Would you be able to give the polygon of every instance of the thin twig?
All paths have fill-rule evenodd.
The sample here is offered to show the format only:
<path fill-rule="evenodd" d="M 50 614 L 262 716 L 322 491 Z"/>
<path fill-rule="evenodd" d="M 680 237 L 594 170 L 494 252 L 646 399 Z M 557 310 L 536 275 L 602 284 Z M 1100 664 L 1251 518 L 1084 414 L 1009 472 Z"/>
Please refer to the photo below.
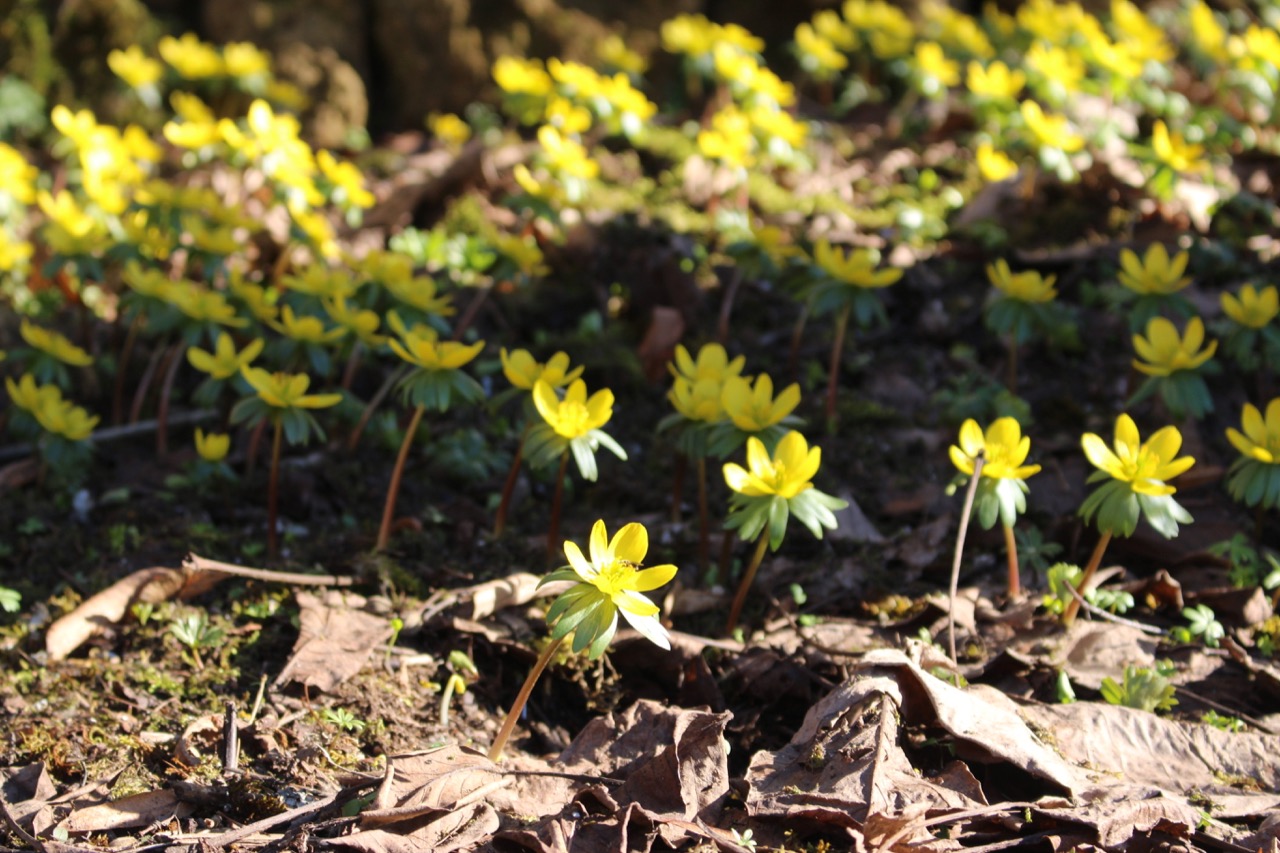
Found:
<path fill-rule="evenodd" d="M 984 457 L 980 455 L 974 459 L 974 471 L 967 486 L 956 542 L 949 587 L 948 628 L 949 649 L 951 661 L 954 667 L 958 667 L 955 637 L 955 604 L 958 592 L 958 581 L 963 550 L 969 521 L 978 483 L 984 463 Z"/>
<path fill-rule="evenodd" d="M 1104 620 L 1136 629 L 1153 636 L 1163 636 L 1165 632 L 1159 628 L 1122 617 L 1104 610 L 1088 602 L 1072 584 L 1068 583 L 1066 587 L 1079 604 L 1079 607 L 1092 615 Z"/>
<path fill-rule="evenodd" d="M 214 571 L 235 576 L 270 582 L 304 586 L 335 586 L 344 587 L 354 585 L 355 579 L 351 577 L 328 575 L 316 575 L 276 571 L 240 566 L 210 559 L 192 553 L 183 561 L 183 568 L 188 571 Z"/>

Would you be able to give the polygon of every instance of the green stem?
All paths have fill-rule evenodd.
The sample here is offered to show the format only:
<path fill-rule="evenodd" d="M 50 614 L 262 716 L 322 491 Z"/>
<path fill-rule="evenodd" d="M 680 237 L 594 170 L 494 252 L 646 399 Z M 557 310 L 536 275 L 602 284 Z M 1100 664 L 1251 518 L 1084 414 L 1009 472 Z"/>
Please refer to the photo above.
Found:
<path fill-rule="evenodd" d="M 387 494 L 375 550 L 382 551 L 388 543 L 398 495 L 404 470 L 417 429 L 425 412 L 425 406 L 420 405 L 415 410 L 404 436 L 393 471 Z"/>
<path fill-rule="evenodd" d="M 553 500 L 546 544 L 547 558 L 549 562 L 554 558 L 559 531 L 564 481 L 566 475 L 569 456 L 569 450 L 566 448 L 562 455 L 556 478 L 553 496 Z"/>
<path fill-rule="evenodd" d="M 455 693 L 462 693 L 466 691 L 466 682 L 456 672 L 449 676 L 443 689 L 439 715 L 440 727 L 447 727 L 449 723 L 451 701 Z"/>
<path fill-rule="evenodd" d="M 732 635 L 737 626 L 747 594 L 754 580 L 769 542 L 768 528 L 761 532 L 758 539 L 756 548 L 751 561 L 744 574 L 734 599 L 726 625 L 724 633 L 728 635 Z"/>
<path fill-rule="evenodd" d="M 830 360 L 828 382 L 825 411 L 828 433 L 833 433 L 836 425 L 836 403 L 842 352 L 849 319 L 850 308 L 846 305 L 842 310 L 837 320 Z"/>
<path fill-rule="evenodd" d="M 268 556 L 273 559 L 278 555 L 278 537 L 277 533 L 279 469 L 283 435 L 282 418 L 276 417 L 274 421 L 274 428 L 272 446 L 271 466 L 269 474 L 268 495 L 268 517 L 267 544 Z"/>
<path fill-rule="evenodd" d="M 1011 600 L 1017 598 L 1020 594 L 1020 581 L 1019 562 L 1016 544 L 1016 540 L 1012 526 L 1002 525 L 1006 549 L 1008 576 L 1008 595 Z"/>
<path fill-rule="evenodd" d="M 1113 535 L 1109 532 L 1103 532 L 1093 552 L 1076 589 L 1082 596 L 1089 587 L 1090 582 L 1098 569 L 1107 546 Z M 1073 624 L 1080 608 L 1080 599 L 1072 597 L 1062 615 L 1062 624 L 1067 627 Z"/>
<path fill-rule="evenodd" d="M 706 458 L 700 456 L 697 461 L 699 525 L 698 564 L 699 570 L 703 572 L 707 571 L 709 556 L 709 520 Z"/>
<path fill-rule="evenodd" d="M 518 481 L 523 457 L 523 448 L 531 426 L 526 424 L 514 454 L 511 468 L 504 483 L 499 504 L 496 511 L 493 532 L 495 538 L 501 536 L 505 526 L 506 518 L 515 487 Z"/>
<path fill-rule="evenodd" d="M 564 641 L 563 637 L 549 643 L 539 656 L 516 697 L 488 753 L 488 759 L 496 763 L 501 761 L 503 751 L 521 715 L 536 682 Z"/>

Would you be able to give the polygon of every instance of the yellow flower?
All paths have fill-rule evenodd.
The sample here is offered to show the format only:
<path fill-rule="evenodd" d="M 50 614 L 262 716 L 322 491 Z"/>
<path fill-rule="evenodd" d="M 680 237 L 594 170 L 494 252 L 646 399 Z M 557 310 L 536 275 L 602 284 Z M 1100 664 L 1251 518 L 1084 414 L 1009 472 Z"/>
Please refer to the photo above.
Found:
<path fill-rule="evenodd" d="M 174 282 L 169 291 L 169 301 L 185 315 L 196 322 L 210 322 L 235 328 L 243 328 L 248 324 L 248 320 L 237 315 L 234 307 L 227 300 L 222 292 L 209 290 L 194 283 L 185 281 Z"/>
<path fill-rule="evenodd" d="M 570 440 L 581 437 L 602 427 L 611 419 L 614 396 L 610 389 L 601 389 L 587 398 L 585 381 L 577 379 L 570 384 L 563 399 L 558 398 L 550 383 L 540 379 L 534 384 L 532 394 L 535 406 L 544 420 L 557 435 Z"/>
<path fill-rule="evenodd" d="M 982 178 L 989 182 L 999 182 L 1015 176 L 1019 170 L 1018 165 L 1004 153 L 996 149 L 989 143 L 981 143 L 976 152 L 976 161 Z"/>
<path fill-rule="evenodd" d="M 723 346 L 713 342 L 701 347 L 695 360 L 681 343 L 676 345 L 674 361 L 667 366 L 673 377 L 682 378 L 692 383 L 706 379 L 711 379 L 720 382 L 731 376 L 739 376 L 745 364 L 745 356 L 739 356 L 730 361 Z"/>
<path fill-rule="evenodd" d="M 94 362 L 90 354 L 70 341 L 66 337 L 55 331 L 42 328 L 24 319 L 20 326 L 20 335 L 27 344 L 68 365 L 79 367 L 88 366 Z"/>
<path fill-rule="evenodd" d="M 1111 0 L 1111 22 L 1120 32 L 1124 41 L 1128 43 L 1141 60 L 1150 60 L 1163 63 L 1168 61 L 1174 57 L 1174 49 L 1167 40 L 1163 28 L 1151 21 L 1138 6 L 1128 0 Z"/>
<path fill-rule="evenodd" d="M 838 248 L 832 246 L 828 240 L 822 238 L 815 246 L 814 259 L 818 266 L 840 282 L 864 289 L 888 287 L 898 281 L 903 276 L 903 270 L 894 268 L 878 269 L 879 253 L 870 248 L 854 248 L 845 253 Z"/>
<path fill-rule="evenodd" d="M 194 436 L 196 449 L 199 456 L 204 460 L 211 463 L 221 462 L 229 452 L 230 444 L 230 434 L 214 433 L 205 434 L 201 428 L 197 427 Z"/>
<path fill-rule="evenodd" d="M 60 190 L 55 196 L 41 189 L 37 194 L 37 203 L 46 216 L 68 234 L 75 238 L 84 238 L 98 230 L 98 222 L 84 210 L 67 190 Z"/>
<path fill-rule="evenodd" d="M 1056 276 L 1043 277 L 1039 272 L 1030 270 L 1014 274 L 1005 259 L 999 259 L 992 264 L 987 265 L 986 269 L 990 282 L 1000 291 L 1007 296 L 1027 303 L 1040 303 L 1052 301 L 1058 295 L 1055 288 Z"/>
<path fill-rule="evenodd" d="M 89 416 L 86 409 L 61 399 L 45 398 L 42 406 L 34 412 L 35 417 L 43 429 L 53 434 L 61 436 L 71 441 L 80 441 L 89 437 L 93 429 L 100 420 L 99 416 Z"/>
<path fill-rule="evenodd" d="M 38 168 L 28 163 L 19 151 L 0 141 L 0 199 L 6 194 L 22 204 L 30 204 L 36 202 L 35 182 L 39 175 Z"/>
<path fill-rule="evenodd" d="M 1024 465 L 1030 446 L 1030 438 L 1022 435 L 1019 422 L 1011 417 L 1003 417 L 994 421 L 984 433 L 974 419 L 968 419 L 963 423 L 959 433 L 959 444 L 949 447 L 950 459 L 959 471 L 970 476 L 974 473 L 976 458 L 981 455 L 985 458 L 981 476 L 996 479 L 1024 479 L 1041 471 L 1040 464 Z"/>
<path fill-rule="evenodd" d="M 1060 149 L 1066 153 L 1073 153 L 1083 149 L 1085 142 L 1084 138 L 1070 130 L 1065 115 L 1046 115 L 1038 103 L 1031 100 L 1022 101 L 1020 112 L 1027 126 L 1040 146 Z"/>
<path fill-rule="evenodd" d="M 1176 458 L 1183 439 L 1177 427 L 1167 426 L 1158 431 L 1145 442 L 1141 442 L 1138 430 L 1132 418 L 1123 413 L 1116 420 L 1114 451 L 1096 434 L 1088 433 L 1082 437 L 1082 449 L 1091 464 L 1117 481 L 1129 484 L 1133 492 L 1140 495 L 1165 496 L 1174 494 L 1176 489 L 1165 482 L 1187 471 L 1195 463 L 1192 457 Z"/>
<path fill-rule="evenodd" d="M 385 338 L 376 333 L 381 321 L 379 315 L 373 310 L 356 308 L 349 306 L 345 297 L 322 298 L 322 304 L 331 320 L 354 335 L 368 346 L 378 346 L 385 342 Z"/>
<path fill-rule="evenodd" d="M 800 387 L 794 382 L 774 398 L 772 379 L 768 374 L 762 373 L 757 377 L 753 388 L 750 380 L 736 375 L 725 377 L 721 394 L 721 403 L 727 415 L 738 428 L 746 432 L 758 432 L 780 423 L 793 412 L 800 400 Z"/>
<path fill-rule="evenodd" d="M 52 402 L 62 400 L 61 390 L 54 384 L 37 385 L 34 376 L 30 374 L 23 374 L 17 383 L 10 377 L 5 378 L 6 389 L 10 398 L 14 405 L 33 415 Z"/>
<path fill-rule="evenodd" d="M 171 36 L 165 36 L 159 40 L 157 47 L 162 58 L 182 76 L 189 79 L 199 79 L 217 76 L 223 73 L 225 67 L 223 59 L 217 50 L 211 45 L 203 42 L 193 33 L 188 32 L 179 39 Z"/>
<path fill-rule="evenodd" d="M 1025 58 L 1026 65 L 1066 93 L 1076 93 L 1085 74 L 1085 65 L 1078 52 L 1051 45 L 1038 40 L 1029 49 Z"/>
<path fill-rule="evenodd" d="M 192 367 L 216 380 L 226 380 L 240 372 L 242 368 L 248 366 L 261 352 L 265 345 L 261 337 L 253 340 L 237 353 L 232 337 L 224 332 L 219 335 L 212 353 L 193 346 L 187 350 L 187 358 Z"/>
<path fill-rule="evenodd" d="M 1280 293 L 1275 285 L 1269 285 L 1259 290 L 1253 284 L 1246 284 L 1241 287 L 1238 296 L 1228 293 L 1223 293 L 1220 298 L 1222 308 L 1229 318 L 1241 326 L 1253 329 L 1261 329 L 1270 324 L 1280 312 Z"/>
<path fill-rule="evenodd" d="M 270 73 L 270 57 L 251 43 L 245 42 L 229 42 L 223 46 L 222 55 L 226 73 L 232 77 L 241 79 L 258 76 L 264 76 Z"/>
<path fill-rule="evenodd" d="M 562 351 L 556 353 L 545 363 L 537 362 L 528 350 L 518 349 L 510 353 L 504 348 L 500 348 L 500 359 L 505 377 L 514 387 L 530 391 L 539 380 L 546 382 L 553 388 L 563 387 L 578 378 L 583 371 L 583 366 L 578 366 L 570 369 L 570 357 Z"/>
<path fill-rule="evenodd" d="M 492 72 L 494 80 L 503 91 L 512 94 L 519 94 L 545 97 L 552 93 L 554 84 L 550 76 L 544 69 L 540 59 L 524 59 L 508 56 L 501 56 L 493 63 Z"/>
<path fill-rule="evenodd" d="M 648 63 L 641 55 L 629 48 L 621 36 L 616 33 L 612 33 L 596 45 L 596 55 L 605 64 L 630 75 L 642 75 L 647 69 Z"/>
<path fill-rule="evenodd" d="M 953 60 L 947 58 L 941 45 L 936 42 L 924 41 L 917 43 L 915 49 L 915 64 L 920 73 L 924 77 L 932 80 L 944 87 L 957 85 L 960 81 L 959 64 Z"/>
<path fill-rule="evenodd" d="M 138 89 L 155 84 L 163 75 L 163 64 L 146 55 L 138 44 L 134 44 L 123 50 L 112 50 L 107 57 L 108 67 L 129 86 L 134 89 Z"/>
<path fill-rule="evenodd" d="M 440 341 L 436 332 L 428 327 L 421 326 L 414 329 L 396 329 L 400 340 L 392 339 L 388 342 L 392 350 L 406 362 L 426 370 L 451 370 L 460 368 L 474 359 L 484 347 L 484 342 L 480 340 L 470 345 L 452 341 Z"/>
<path fill-rule="evenodd" d="M 1157 120 L 1153 127 L 1152 145 L 1157 158 L 1163 163 L 1178 172 L 1196 173 L 1202 171 L 1207 163 L 1201 159 L 1204 152 L 1203 145 L 1187 143 L 1181 134 L 1171 133 L 1163 120 Z"/>
<path fill-rule="evenodd" d="M 1179 252 L 1171 261 L 1164 244 L 1153 242 L 1141 260 L 1131 249 L 1123 249 L 1120 254 L 1121 271 L 1117 274 L 1120 283 L 1130 290 L 1140 295 L 1169 295 L 1180 291 L 1190 283 L 1190 277 L 1183 277 L 1189 258 L 1187 251 Z"/>
<path fill-rule="evenodd" d="M 985 66 L 976 61 L 972 61 L 967 65 L 966 85 L 973 94 L 994 99 L 1005 100 L 1014 98 L 1026 84 L 1026 74 L 1020 70 L 1011 70 L 1004 62 L 997 60 Z"/>
<path fill-rule="evenodd" d="M 316 163 L 322 173 L 336 188 L 336 199 L 339 204 L 346 203 L 359 208 L 370 208 L 376 203 L 373 194 L 364 188 L 364 177 L 358 167 L 350 162 L 339 162 L 328 150 L 321 150 L 316 155 Z"/>
<path fill-rule="evenodd" d="M 724 464 L 723 473 L 727 484 L 731 490 L 748 497 L 777 496 L 790 499 L 813 487 L 812 479 L 820 467 L 821 451 L 819 447 L 810 448 L 802 434 L 791 430 L 778 443 L 774 455 L 770 457 L 763 443 L 753 436 L 747 439 L 747 470 L 735 463 Z"/>
<path fill-rule="evenodd" d="M 1226 66 L 1230 59 L 1230 53 L 1227 47 L 1227 33 L 1217 19 L 1212 9 L 1202 0 L 1198 0 L 1191 8 L 1188 18 L 1191 28 L 1192 40 L 1203 53 L 1216 62 Z"/>
<path fill-rule="evenodd" d="M 34 253 L 34 247 L 29 241 L 16 239 L 8 232 L 7 228 L 0 227 L 0 271 L 12 271 L 25 268 Z"/>
<path fill-rule="evenodd" d="M 453 147 L 459 147 L 468 141 L 471 136 L 471 128 L 466 122 L 454 113 L 430 113 L 428 120 L 428 126 L 431 132 L 440 140 Z"/>
<path fill-rule="evenodd" d="M 1239 452 L 1242 456 L 1267 464 L 1280 464 L 1280 398 L 1274 398 L 1267 404 L 1265 419 L 1256 406 L 1246 402 L 1243 408 L 1241 422 L 1243 433 L 1233 428 L 1227 428 L 1226 433 L 1229 441 Z"/>
<path fill-rule="evenodd" d="M 312 316 L 296 316 L 291 307 L 286 304 L 282 310 L 280 320 L 271 324 L 279 332 L 296 341 L 323 346 L 334 343 L 347 335 L 348 330 L 340 326 L 328 329 L 320 318 Z"/>
<path fill-rule="evenodd" d="M 728 167 L 745 168 L 754 162 L 755 139 L 751 131 L 750 117 L 733 103 L 721 108 L 712 116 L 709 127 L 700 131 L 696 137 L 696 144 L 703 157 L 722 161 Z"/>
<path fill-rule="evenodd" d="M 290 291 L 320 298 L 349 297 L 356 293 L 358 285 L 349 271 L 338 269 L 331 269 L 319 264 L 313 264 L 307 268 L 302 275 L 283 276 L 283 283 Z"/>
<path fill-rule="evenodd" d="M 615 633 L 619 612 L 631 627 L 661 648 L 670 649 L 669 635 L 658 619 L 660 608 L 642 594 L 663 586 L 675 576 L 678 567 L 668 564 L 641 568 L 648 549 L 647 529 L 639 523 L 626 524 L 610 540 L 603 519 L 593 525 L 589 542 L 589 559 L 573 541 L 564 542 L 564 550 L 570 569 L 554 573 L 547 580 L 577 580 L 577 584 L 556 599 L 547 614 L 548 621 L 553 624 L 552 638 L 560 639 L 575 631 L 573 648 L 579 651 L 590 646 L 590 655 L 599 656 Z"/>
<path fill-rule="evenodd" d="M 716 423 L 724 419 L 724 408 L 721 401 L 723 386 L 721 381 L 714 379 L 704 379 L 693 382 L 677 377 L 667 395 L 668 399 L 679 414 L 690 420 L 706 423 Z"/>
<path fill-rule="evenodd" d="M 279 293 L 275 288 L 269 289 L 245 279 L 241 271 L 233 270 L 228 278 L 228 287 L 232 294 L 245 304 L 251 314 L 262 323 L 271 324 L 275 322 L 279 311 L 276 301 Z"/>
<path fill-rule="evenodd" d="M 241 368 L 241 374 L 262 400 L 273 409 L 284 410 L 297 408 L 306 409 L 315 409 L 326 408 L 336 405 L 341 401 L 342 395 L 338 393 L 306 395 L 311 380 L 307 374 L 292 374 L 281 372 L 272 373 L 264 369 L 246 366 Z"/>
<path fill-rule="evenodd" d="M 396 276 L 387 279 L 382 283 L 396 300 L 419 311 L 443 317 L 451 316 L 455 311 L 451 303 L 452 296 L 447 295 L 437 295 L 437 288 L 434 280 L 429 277 L 400 277 Z"/>
<path fill-rule="evenodd" d="M 1148 321 L 1145 337 L 1137 334 L 1133 335 L 1133 343 L 1139 357 L 1132 362 L 1133 367 L 1144 374 L 1152 376 L 1168 376 L 1179 371 L 1196 369 L 1208 361 L 1216 351 L 1218 341 L 1212 340 L 1203 349 L 1205 333 L 1203 321 L 1198 317 L 1192 318 L 1187 325 L 1184 335 L 1180 337 L 1174 324 L 1166 318 L 1157 316 Z"/>
<path fill-rule="evenodd" d="M 583 145 L 575 139 L 563 135 L 554 127 L 543 124 L 538 131 L 537 136 L 549 167 L 558 172 L 575 177 L 589 180 L 595 178 L 599 172 L 599 164 L 591 158 Z"/>
<path fill-rule="evenodd" d="M 821 80 L 829 79 L 847 67 L 848 59 L 827 36 L 819 33 L 811 23 L 803 22 L 795 28 L 794 37 L 802 66 L 810 73 Z"/>

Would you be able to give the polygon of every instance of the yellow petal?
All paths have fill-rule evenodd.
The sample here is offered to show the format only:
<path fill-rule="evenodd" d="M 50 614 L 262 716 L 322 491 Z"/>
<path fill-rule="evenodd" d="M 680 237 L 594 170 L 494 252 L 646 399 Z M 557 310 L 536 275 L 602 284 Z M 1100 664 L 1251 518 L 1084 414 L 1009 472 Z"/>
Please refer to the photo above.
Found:
<path fill-rule="evenodd" d="M 642 563 L 648 549 L 648 536 L 646 528 L 641 524 L 633 522 L 626 525 L 616 533 L 610 545 L 610 550 L 614 558 L 638 565 Z"/>
<path fill-rule="evenodd" d="M 598 568 L 604 566 L 612 561 L 614 555 L 608 539 L 605 522 L 601 519 L 594 522 L 589 539 L 589 551 L 592 563 Z"/>

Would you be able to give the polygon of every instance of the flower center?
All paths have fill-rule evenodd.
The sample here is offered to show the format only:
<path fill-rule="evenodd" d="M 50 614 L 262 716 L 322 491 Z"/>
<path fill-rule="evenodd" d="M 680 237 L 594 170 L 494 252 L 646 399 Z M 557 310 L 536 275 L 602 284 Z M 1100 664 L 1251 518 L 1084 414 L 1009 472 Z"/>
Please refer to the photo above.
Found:
<path fill-rule="evenodd" d="M 560 403 L 558 418 L 561 434 L 572 437 L 580 436 L 586 433 L 589 416 L 589 411 L 584 404 L 576 401 L 568 400 Z"/>
<path fill-rule="evenodd" d="M 627 589 L 630 579 L 634 572 L 634 567 L 625 561 L 613 560 L 601 567 L 599 574 L 595 580 L 594 585 L 603 593 L 611 597 Z"/>

